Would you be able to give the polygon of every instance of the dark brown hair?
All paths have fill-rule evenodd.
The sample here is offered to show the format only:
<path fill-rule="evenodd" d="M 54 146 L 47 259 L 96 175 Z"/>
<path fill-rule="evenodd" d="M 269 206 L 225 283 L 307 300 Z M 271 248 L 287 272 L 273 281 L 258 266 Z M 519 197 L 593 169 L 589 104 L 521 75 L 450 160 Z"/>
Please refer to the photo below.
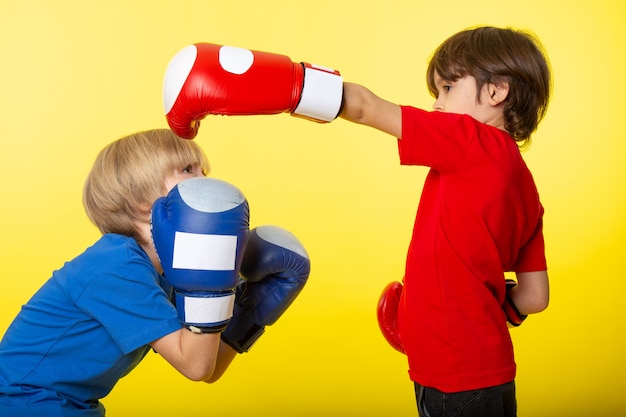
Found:
<path fill-rule="evenodd" d="M 437 97 L 437 91 L 434 80 L 435 70 L 443 80 L 454 81 L 469 75 L 476 79 L 478 95 L 484 84 L 506 82 L 509 86 L 509 93 L 504 103 L 503 112 L 505 123 L 505 128 L 522 147 L 528 144 L 531 136 L 544 116 L 548 105 L 551 89 L 551 78 L 549 64 L 538 39 L 530 33 L 508 28 L 478 27 L 464 30 L 450 37 L 437 48 L 429 63 L 427 71 L 427 84 L 432 96 Z"/>

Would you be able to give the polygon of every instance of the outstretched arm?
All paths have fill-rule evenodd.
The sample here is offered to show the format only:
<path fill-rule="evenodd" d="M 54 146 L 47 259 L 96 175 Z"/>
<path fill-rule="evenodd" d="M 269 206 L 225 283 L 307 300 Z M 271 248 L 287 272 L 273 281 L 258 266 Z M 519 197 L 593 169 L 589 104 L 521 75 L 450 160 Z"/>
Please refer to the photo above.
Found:
<path fill-rule="evenodd" d="M 296 63 L 284 55 L 208 43 L 199 43 L 182 48 L 172 59 L 166 70 L 163 89 L 163 101 L 168 124 L 178 136 L 190 139 L 196 136 L 201 120 L 208 115 L 240 115 L 288 113 L 320 122 L 327 122 L 335 120 L 343 102 L 342 117 L 353 122 L 368 125 L 399 138 L 402 132 L 400 107 L 378 97 L 364 87 L 353 83 L 343 83 L 343 79 L 338 71 L 302 62 Z"/>
<path fill-rule="evenodd" d="M 343 99 L 343 109 L 340 115 L 341 118 L 352 122 L 369 126 L 401 139 L 402 131 L 402 116 L 400 106 L 379 97 L 362 85 L 352 83 L 344 82 Z"/>

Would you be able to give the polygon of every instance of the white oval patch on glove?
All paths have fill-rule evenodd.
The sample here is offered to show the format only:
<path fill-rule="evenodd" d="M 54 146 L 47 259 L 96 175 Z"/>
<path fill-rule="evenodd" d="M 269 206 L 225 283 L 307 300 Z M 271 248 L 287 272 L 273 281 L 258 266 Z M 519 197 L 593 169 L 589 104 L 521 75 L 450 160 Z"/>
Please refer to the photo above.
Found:
<path fill-rule="evenodd" d="M 171 60 L 166 70 L 163 86 L 163 101 L 165 113 L 168 114 L 176 101 L 186 80 L 189 75 L 197 57 L 197 49 L 195 45 L 189 45 L 178 52 Z"/>
<path fill-rule="evenodd" d="M 234 74 L 240 75 L 248 71 L 253 64 L 254 58 L 253 52 L 247 49 L 229 46 L 222 46 L 219 51 L 219 60 L 220 64 L 224 70 Z"/>

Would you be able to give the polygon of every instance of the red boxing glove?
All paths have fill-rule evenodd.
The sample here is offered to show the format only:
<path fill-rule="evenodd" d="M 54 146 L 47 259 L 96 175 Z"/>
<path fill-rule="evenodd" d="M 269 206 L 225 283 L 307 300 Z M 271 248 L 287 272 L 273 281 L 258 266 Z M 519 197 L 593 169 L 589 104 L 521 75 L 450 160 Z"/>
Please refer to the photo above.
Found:
<path fill-rule="evenodd" d="M 506 295 L 502 307 L 506 315 L 508 324 L 512 327 L 516 327 L 522 324 L 522 323 L 528 316 L 521 314 L 513 302 L 510 296 L 509 291 L 518 284 L 513 279 L 506 279 Z"/>
<path fill-rule="evenodd" d="M 190 139 L 196 137 L 200 120 L 209 114 L 224 115 L 245 115 L 276 114 L 285 112 L 319 122 L 333 121 L 340 113 L 343 95 L 343 80 L 338 71 L 305 63 L 294 63 L 287 56 L 207 43 L 198 43 L 184 48 L 173 57 L 166 70 L 163 89 L 164 107 L 168 123 L 173 132 L 180 137 Z"/>
<path fill-rule="evenodd" d="M 398 327 L 398 320 L 397 322 L 399 304 L 403 288 L 400 282 L 394 281 L 387 285 L 383 291 L 379 300 L 377 314 L 378 324 L 383 335 L 389 344 L 396 350 L 404 354 L 404 348 L 401 342 Z"/>

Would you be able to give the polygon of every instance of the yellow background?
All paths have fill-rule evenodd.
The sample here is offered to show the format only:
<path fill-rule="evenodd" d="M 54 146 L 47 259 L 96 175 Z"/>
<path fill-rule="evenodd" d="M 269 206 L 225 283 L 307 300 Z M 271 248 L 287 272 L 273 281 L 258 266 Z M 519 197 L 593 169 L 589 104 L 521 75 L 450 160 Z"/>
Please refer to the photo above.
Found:
<path fill-rule="evenodd" d="M 135 131 L 166 126 L 161 99 L 161 83 L 168 60 L 183 46 L 202 41 L 281 53 L 293 58 L 339 69 L 347 80 L 362 83 L 390 101 L 429 108 L 432 103 L 425 86 L 426 61 L 436 46 L 457 31 L 480 23 L 533 29 L 548 51 L 554 74 L 554 92 L 548 113 L 525 157 L 536 178 L 546 210 L 545 231 L 552 290 L 551 307 L 513 331 L 518 365 L 519 416 L 617 415 L 626 411 L 624 387 L 624 291 L 623 266 L 626 230 L 624 104 L 626 55 L 625 3 L 614 1 L 458 1 L 436 2 L 380 0 L 256 1 L 0 0 L 0 121 L 0 172 L 2 196 L 0 214 L 0 335 L 23 305 L 52 272 L 96 240 L 99 234 L 86 218 L 80 201 L 83 181 L 97 152 L 110 141 Z M 379 293 L 390 280 L 400 280 L 425 168 L 399 166 L 394 138 L 341 120 L 323 126 L 285 115 L 240 117 L 212 117 L 204 121 L 197 140 L 210 156 L 213 175 L 238 185 L 250 200 L 252 225 L 278 224 L 294 232 L 308 248 L 313 267 L 308 286 L 284 317 L 267 331 L 250 353 L 239 356 L 223 379 L 212 386 L 188 381 L 153 353 L 103 400 L 110 416 L 177 415 L 280 416 L 417 416 L 405 359 L 386 344 L 377 327 L 375 313 Z"/>

